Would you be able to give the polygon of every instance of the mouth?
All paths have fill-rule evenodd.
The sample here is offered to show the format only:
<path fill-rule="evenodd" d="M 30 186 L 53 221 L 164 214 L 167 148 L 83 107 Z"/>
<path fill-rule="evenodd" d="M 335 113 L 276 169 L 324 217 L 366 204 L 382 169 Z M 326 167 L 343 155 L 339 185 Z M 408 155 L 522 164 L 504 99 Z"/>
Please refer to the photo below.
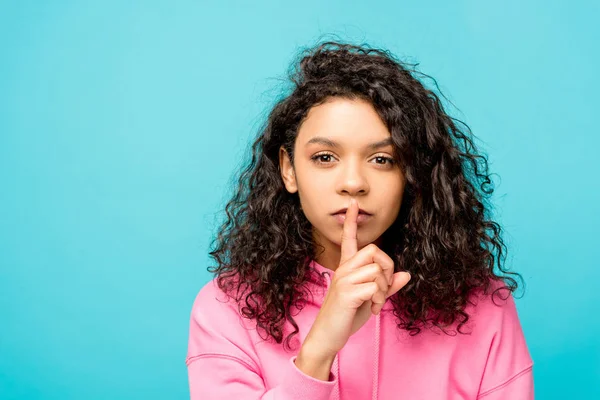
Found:
<path fill-rule="evenodd" d="M 336 215 L 340 214 L 345 215 L 347 208 L 343 208 L 333 213 L 332 215 Z M 359 216 L 362 215 L 371 216 L 372 214 L 364 210 L 359 208 Z"/>
<path fill-rule="evenodd" d="M 372 214 L 363 213 L 359 213 L 357 217 L 357 224 L 362 224 L 368 221 L 372 218 Z M 346 217 L 345 212 L 341 212 L 333 214 L 332 215 L 338 224 L 344 224 L 345 219 Z"/>

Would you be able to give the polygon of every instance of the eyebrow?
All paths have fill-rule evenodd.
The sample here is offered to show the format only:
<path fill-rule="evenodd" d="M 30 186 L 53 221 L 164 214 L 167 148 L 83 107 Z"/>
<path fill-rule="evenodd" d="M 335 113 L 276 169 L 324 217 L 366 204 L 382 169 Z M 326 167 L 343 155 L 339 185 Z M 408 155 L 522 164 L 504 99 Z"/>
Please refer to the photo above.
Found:
<path fill-rule="evenodd" d="M 317 144 L 321 144 L 329 147 L 336 148 L 341 148 L 340 144 L 327 138 L 318 136 L 314 137 L 307 142 L 306 145 L 307 146 L 314 143 Z M 367 148 L 371 150 L 375 150 L 393 144 L 392 138 L 389 137 L 385 139 L 368 145 Z"/>

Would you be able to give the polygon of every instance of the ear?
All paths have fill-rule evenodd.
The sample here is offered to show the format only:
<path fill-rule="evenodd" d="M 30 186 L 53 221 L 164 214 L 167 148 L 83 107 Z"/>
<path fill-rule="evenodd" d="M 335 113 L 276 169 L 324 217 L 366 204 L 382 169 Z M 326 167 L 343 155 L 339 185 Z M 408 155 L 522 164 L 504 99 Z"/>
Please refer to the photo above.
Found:
<path fill-rule="evenodd" d="M 279 160 L 280 172 L 285 186 L 288 192 L 293 193 L 297 192 L 298 189 L 294 170 L 292 166 L 290 158 L 286 150 L 281 145 L 279 153 Z"/>

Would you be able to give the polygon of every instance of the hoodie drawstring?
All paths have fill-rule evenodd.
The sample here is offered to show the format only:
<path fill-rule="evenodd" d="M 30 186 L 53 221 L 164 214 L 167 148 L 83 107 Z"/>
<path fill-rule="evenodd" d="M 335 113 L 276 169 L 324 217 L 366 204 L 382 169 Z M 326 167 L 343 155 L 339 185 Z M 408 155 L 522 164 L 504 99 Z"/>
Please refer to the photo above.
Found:
<path fill-rule="evenodd" d="M 379 359 L 380 337 L 380 323 L 382 310 L 376 317 L 376 325 L 374 339 L 374 349 L 375 353 L 374 356 L 373 371 L 372 396 L 372 400 L 377 400 L 378 396 L 378 383 Z"/>
<path fill-rule="evenodd" d="M 376 317 L 376 325 L 374 337 L 374 355 L 373 370 L 372 374 L 373 378 L 372 383 L 372 400 L 378 400 L 378 381 L 379 361 L 380 339 L 380 331 L 381 311 Z M 337 380 L 337 384 L 334 390 L 333 395 L 333 400 L 340 400 L 340 379 L 339 358 L 339 353 L 335 356 L 332 368 L 335 372 Z"/>
<path fill-rule="evenodd" d="M 382 309 L 376 317 L 376 321 L 374 337 L 374 356 L 372 376 L 372 400 L 377 400 L 378 396 L 379 375 L 378 377 L 379 368 L 380 335 L 381 315 L 383 311 Z M 339 353 L 335 356 L 332 367 L 335 372 L 337 380 L 337 384 L 333 391 L 333 400 L 340 400 L 340 378 Z M 330 273 L 326 273 L 327 279 L 326 278 L 327 283 L 326 288 L 328 290 L 331 280 Z"/>
<path fill-rule="evenodd" d="M 334 400 L 339 400 L 340 396 L 340 386 L 339 381 L 340 383 L 339 370 L 339 364 L 338 357 L 339 353 L 334 357 L 333 367 L 332 367 L 335 372 L 337 380 L 337 384 L 335 388 L 334 387 L 333 396 Z"/>

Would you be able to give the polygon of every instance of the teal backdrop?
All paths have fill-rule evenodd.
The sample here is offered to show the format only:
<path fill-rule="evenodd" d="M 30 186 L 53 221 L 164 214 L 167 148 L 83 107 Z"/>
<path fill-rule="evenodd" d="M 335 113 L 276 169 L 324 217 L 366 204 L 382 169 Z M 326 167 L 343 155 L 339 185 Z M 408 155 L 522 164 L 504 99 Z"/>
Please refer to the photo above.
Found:
<path fill-rule="evenodd" d="M 199 289 L 210 279 L 208 248 L 229 193 L 233 177 L 297 50 L 325 38 L 337 38 L 386 48 L 438 80 L 441 90 L 456 107 L 448 111 L 470 125 L 494 172 L 496 213 L 509 247 L 507 265 L 523 274 L 527 285 L 516 303 L 534 362 L 536 399 L 600 399 L 600 347 L 598 234 L 600 197 L 598 105 L 600 58 L 599 2 L 591 1 L 340 1 L 3 1 L 0 8 L 0 399 L 184 399 L 189 397 L 185 361 L 191 305 Z"/>

